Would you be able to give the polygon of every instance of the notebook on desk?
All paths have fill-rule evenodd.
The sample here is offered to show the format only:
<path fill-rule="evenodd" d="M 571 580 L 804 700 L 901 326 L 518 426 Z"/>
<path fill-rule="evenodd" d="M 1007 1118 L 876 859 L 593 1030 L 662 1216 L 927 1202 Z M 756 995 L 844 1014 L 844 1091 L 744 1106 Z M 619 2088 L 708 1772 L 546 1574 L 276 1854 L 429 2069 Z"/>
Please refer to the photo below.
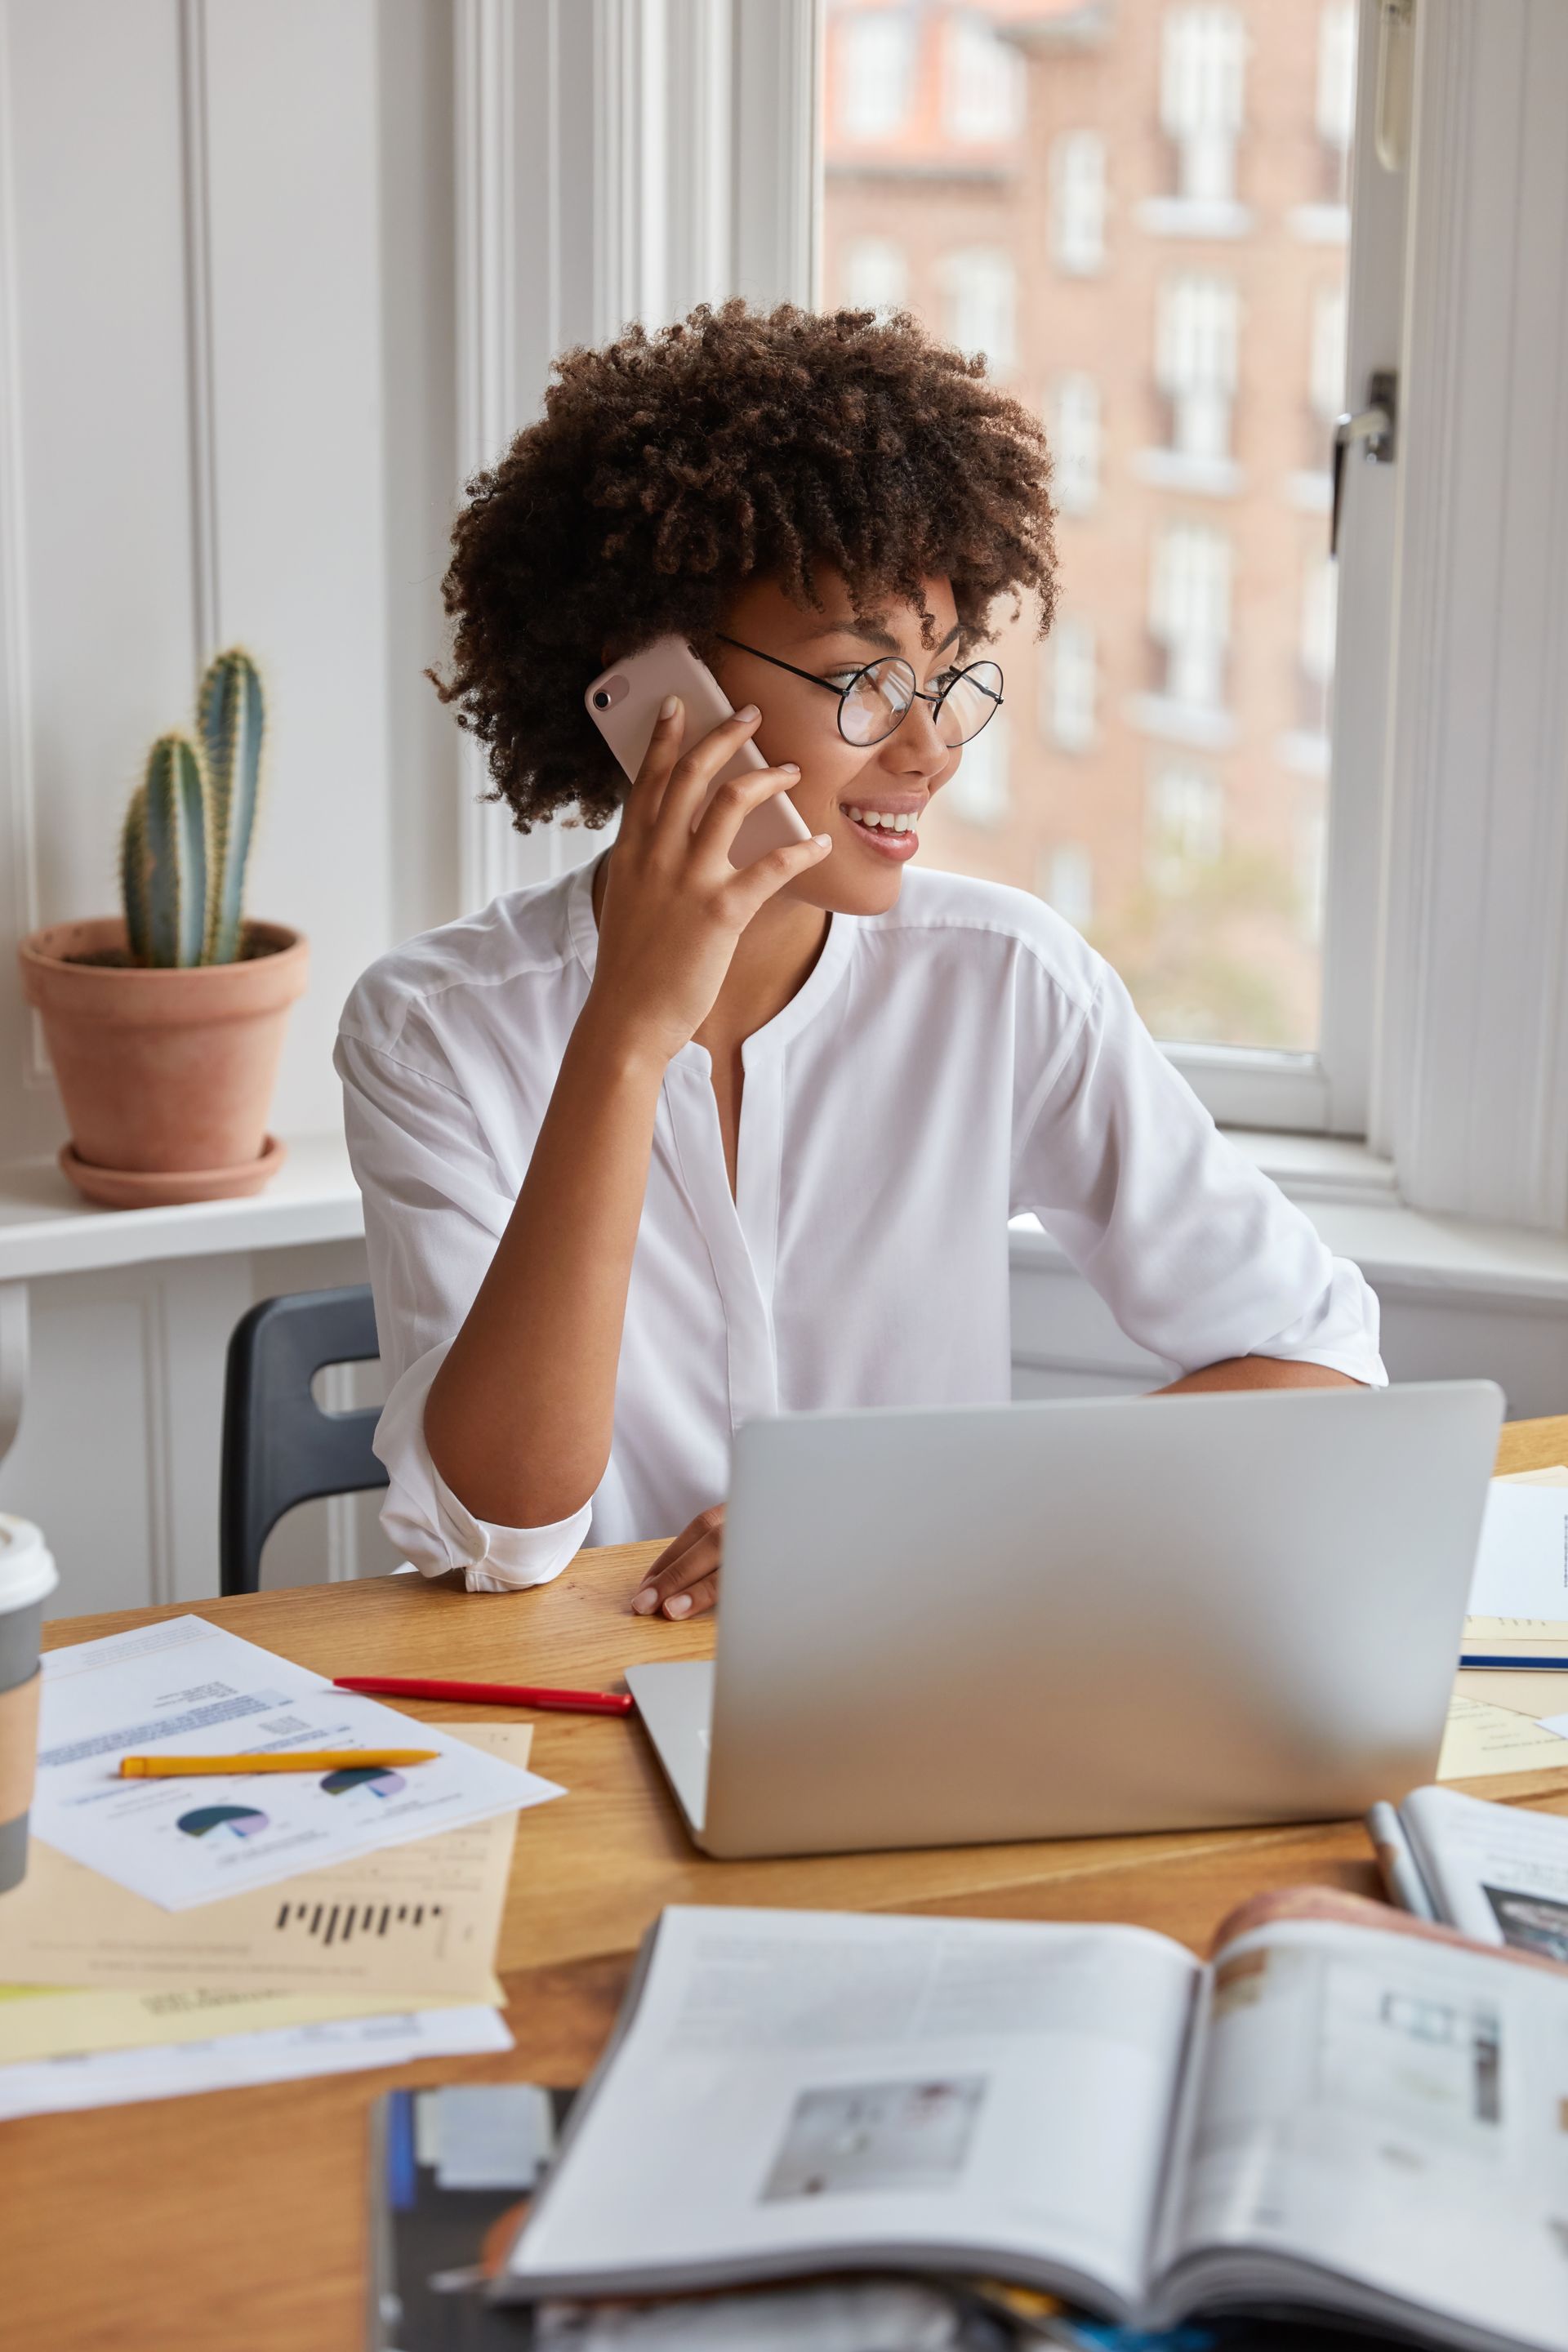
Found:
<path fill-rule="evenodd" d="M 803 1853 L 1175 1829 L 1352 1815 L 1434 1777 L 1501 1412 L 1497 1387 L 1478 1381 L 1370 1390 L 1288 1391 L 794 1416 L 748 1424 L 735 1437 L 715 1663 L 637 1664 L 626 1678 L 695 1840 L 714 1855 Z"/>

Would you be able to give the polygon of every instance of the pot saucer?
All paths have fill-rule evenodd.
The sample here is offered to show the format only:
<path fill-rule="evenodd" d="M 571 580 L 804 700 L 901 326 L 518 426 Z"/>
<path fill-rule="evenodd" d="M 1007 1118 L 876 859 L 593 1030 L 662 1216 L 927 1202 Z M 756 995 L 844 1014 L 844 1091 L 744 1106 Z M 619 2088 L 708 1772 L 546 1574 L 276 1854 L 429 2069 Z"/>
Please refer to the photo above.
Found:
<path fill-rule="evenodd" d="M 252 1195 L 263 1189 L 279 1169 L 286 1155 L 286 1145 L 268 1134 L 258 1160 L 225 1168 L 185 1171 L 114 1170 L 82 1160 L 68 1141 L 58 1152 L 58 1165 L 78 1192 L 99 1206 L 127 1209 L 188 1204 Z"/>

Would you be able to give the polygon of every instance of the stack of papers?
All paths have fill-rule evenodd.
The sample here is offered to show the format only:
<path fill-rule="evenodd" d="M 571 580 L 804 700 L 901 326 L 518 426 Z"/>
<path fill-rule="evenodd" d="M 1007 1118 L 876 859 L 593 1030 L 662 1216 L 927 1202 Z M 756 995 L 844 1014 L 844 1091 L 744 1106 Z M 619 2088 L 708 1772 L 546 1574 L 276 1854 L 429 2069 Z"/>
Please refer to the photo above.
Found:
<path fill-rule="evenodd" d="M 0 2118 L 510 2047 L 493 1966 L 519 1812 L 563 1792 L 526 1769 L 531 1726 L 417 1727 L 416 1745 L 439 1750 L 436 1761 L 399 1770 L 121 1780 L 121 1754 L 407 1747 L 411 1720 L 190 1616 L 47 1655 L 44 1662 L 38 1776 L 28 1877 L 0 1906 Z"/>
<path fill-rule="evenodd" d="M 1568 1768 L 1568 1673 L 1530 1669 L 1533 1659 L 1568 1656 L 1568 1468 L 1561 1466 L 1493 1480 L 1489 1493 L 1465 1628 L 1465 1652 L 1510 1662 L 1497 1669 L 1467 1669 L 1458 1676 L 1438 1769 L 1440 1780 Z"/>

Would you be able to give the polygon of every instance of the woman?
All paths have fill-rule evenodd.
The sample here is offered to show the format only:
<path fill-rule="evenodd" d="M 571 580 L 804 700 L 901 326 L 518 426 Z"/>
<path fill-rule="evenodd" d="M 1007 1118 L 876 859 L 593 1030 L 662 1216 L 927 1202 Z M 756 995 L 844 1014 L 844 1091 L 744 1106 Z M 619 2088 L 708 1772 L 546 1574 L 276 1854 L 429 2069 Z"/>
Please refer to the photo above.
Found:
<path fill-rule="evenodd" d="M 372 967 L 344 1010 L 338 1055 L 391 1393 L 376 1440 L 392 1482 L 383 1524 L 420 1568 L 492 1591 L 552 1578 L 579 1547 L 682 1532 L 651 1570 L 633 1608 L 682 1618 L 716 1598 L 731 1431 L 744 1418 L 798 1408 L 1005 1400 L 1009 1391 L 1007 1216 L 1035 1210 L 1133 1337 L 1204 1389 L 1380 1381 L 1376 1303 L 1354 1267 L 1331 1258 L 1306 1219 L 1226 1142 L 1143 1029 L 1113 971 L 1050 909 L 1005 887 L 914 870 L 920 820 L 1003 691 L 984 648 L 999 602 L 1027 600 L 1047 630 L 1055 578 L 1047 448 L 1033 417 L 910 320 L 731 305 L 561 362 L 542 418 L 470 491 L 446 587 L 456 651 L 443 695 L 487 746 L 494 785 L 524 831 L 575 803 L 591 826 L 622 810 L 615 845 L 595 864 L 403 946 Z M 713 668 L 737 716 L 696 742 L 668 705 L 629 793 L 583 709 L 597 670 L 671 632 L 686 636 Z M 750 808 L 787 789 L 814 836 L 737 873 L 726 850 Z M 701 808 L 711 781 L 750 737 L 772 764 Z"/>

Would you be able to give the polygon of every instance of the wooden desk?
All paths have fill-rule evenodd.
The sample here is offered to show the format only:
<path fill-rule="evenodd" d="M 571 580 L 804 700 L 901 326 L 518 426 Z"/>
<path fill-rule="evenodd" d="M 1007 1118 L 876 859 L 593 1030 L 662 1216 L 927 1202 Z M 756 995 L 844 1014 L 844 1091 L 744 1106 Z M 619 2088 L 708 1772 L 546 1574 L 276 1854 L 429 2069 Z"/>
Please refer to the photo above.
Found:
<path fill-rule="evenodd" d="M 529 2078 L 566 2084 L 582 2079 L 607 2033 L 638 1939 L 666 1902 L 731 1902 L 1140 1922 L 1203 1949 L 1227 1908 L 1250 1892 L 1310 1880 L 1373 1895 L 1378 1887 L 1358 1822 L 755 1864 L 712 1864 L 689 1848 L 645 1739 L 634 1722 L 545 1715 L 538 1719 L 533 1761 L 571 1795 L 521 1820 L 500 1957 L 516 2048 L 507 2058 L 464 2061 L 11 2124 L 0 2128 L 0 2274 L 8 2341 L 63 2352 L 356 2352 L 362 2339 L 367 2106 L 394 2081 Z M 711 1625 L 650 1625 L 628 1615 L 626 1599 L 653 1546 L 584 1553 L 552 1587 L 512 1597 L 466 1595 L 404 1576 L 202 1604 L 196 1612 L 322 1673 L 395 1671 L 594 1685 L 647 1654 L 698 1657 L 710 1649 Z M 1499 1457 L 1501 1471 L 1568 1461 L 1568 1418 L 1510 1426 Z M 49 1628 L 49 1647 L 182 1612 L 168 1609 L 77 1619 Z M 1568 1812 L 1568 1774 L 1486 1784 Z M 429 1720 L 476 1712 L 421 1705 Z"/>

